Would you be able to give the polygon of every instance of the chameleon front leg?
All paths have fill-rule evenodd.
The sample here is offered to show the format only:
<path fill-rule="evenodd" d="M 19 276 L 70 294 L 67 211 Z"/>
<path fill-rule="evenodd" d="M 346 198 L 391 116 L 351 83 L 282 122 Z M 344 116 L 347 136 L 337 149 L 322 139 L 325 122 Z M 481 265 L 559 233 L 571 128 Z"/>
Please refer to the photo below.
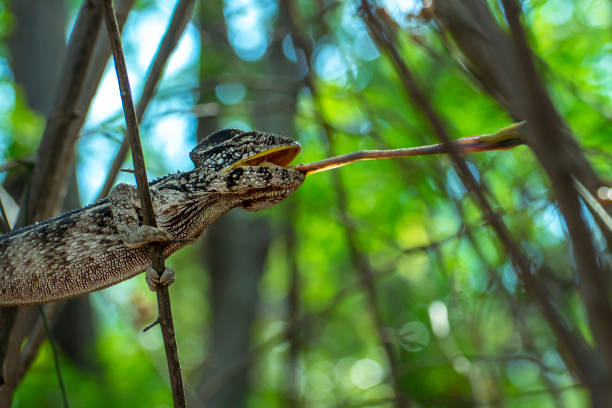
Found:
<path fill-rule="evenodd" d="M 161 228 L 144 225 L 140 225 L 137 210 L 141 208 L 136 186 L 120 183 L 109 193 L 109 200 L 111 205 L 111 209 L 116 227 L 125 245 L 131 248 L 138 248 L 156 242 L 172 242 L 174 237 L 165 230 Z M 154 292 L 159 285 L 167 286 L 171 284 L 175 281 L 175 275 L 173 270 L 166 267 L 164 271 L 161 275 L 149 264 L 146 269 L 145 274 L 145 279 L 148 286 Z"/>
<path fill-rule="evenodd" d="M 156 242 L 169 242 L 174 239 L 167 231 L 161 228 L 144 225 L 140 225 L 137 209 L 141 208 L 136 186 L 121 183 L 114 187 L 109 194 L 109 200 L 111 205 L 111 209 L 116 227 L 125 245 L 131 248 L 138 248 Z"/>

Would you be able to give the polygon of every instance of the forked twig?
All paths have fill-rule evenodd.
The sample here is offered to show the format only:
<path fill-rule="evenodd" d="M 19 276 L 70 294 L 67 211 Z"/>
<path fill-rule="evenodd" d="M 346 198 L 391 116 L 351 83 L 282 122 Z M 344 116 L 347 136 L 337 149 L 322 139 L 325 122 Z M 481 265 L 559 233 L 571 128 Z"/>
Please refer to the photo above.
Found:
<path fill-rule="evenodd" d="M 153 227 L 157 226 L 149 189 L 139 132 L 137 118 L 131 94 L 126 65 L 122 48 L 120 34 L 115 17 L 112 0 L 103 0 L 105 18 L 115 62 L 115 66 L 121 93 L 127 128 L 127 134 L 130 140 L 139 196 L 142 210 L 144 223 Z M 174 407 L 185 407 L 186 404 L 181 371 L 172 319 L 168 287 L 160 285 L 157 290 L 159 320 L 163 336 L 174 403 Z M 152 267 L 159 273 L 165 269 L 163 254 L 159 245 L 153 245 L 151 252 Z"/>

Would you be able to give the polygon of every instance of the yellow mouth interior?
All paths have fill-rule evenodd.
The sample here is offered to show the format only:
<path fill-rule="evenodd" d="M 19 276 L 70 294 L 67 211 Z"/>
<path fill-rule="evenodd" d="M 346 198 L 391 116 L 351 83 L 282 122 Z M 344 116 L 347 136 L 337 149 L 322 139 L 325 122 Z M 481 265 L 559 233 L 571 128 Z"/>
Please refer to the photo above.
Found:
<path fill-rule="evenodd" d="M 227 173 L 237 167 L 248 166 L 276 166 L 287 167 L 300 152 L 300 146 L 291 145 L 289 146 L 284 146 L 272 148 L 261 152 L 239 161 L 235 163 L 226 170 Z"/>

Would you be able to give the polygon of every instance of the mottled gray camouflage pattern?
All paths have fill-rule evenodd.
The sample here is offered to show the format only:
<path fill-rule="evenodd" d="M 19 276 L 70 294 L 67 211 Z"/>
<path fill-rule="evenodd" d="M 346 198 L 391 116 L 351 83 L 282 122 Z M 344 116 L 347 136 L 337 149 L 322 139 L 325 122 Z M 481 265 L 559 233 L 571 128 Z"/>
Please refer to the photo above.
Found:
<path fill-rule="evenodd" d="M 108 198 L 81 209 L 0 236 L 0 305 L 17 305 L 41 303 L 74 297 L 113 285 L 144 271 L 150 263 L 148 244 L 152 242 L 162 242 L 164 255 L 168 256 L 191 241 L 197 240 L 217 217 L 235 207 L 255 211 L 263 209 L 283 200 L 299 188 L 305 175 L 294 170 L 277 166 L 243 166 L 228 170 L 231 164 L 272 148 L 286 146 L 300 146 L 297 142 L 280 136 L 259 132 L 244 132 L 232 128 L 211 134 L 194 148 L 190 156 L 195 165 L 195 170 L 169 175 L 149 184 L 159 229 L 141 225 L 140 204 L 135 186 L 120 184 L 111 191 Z"/>

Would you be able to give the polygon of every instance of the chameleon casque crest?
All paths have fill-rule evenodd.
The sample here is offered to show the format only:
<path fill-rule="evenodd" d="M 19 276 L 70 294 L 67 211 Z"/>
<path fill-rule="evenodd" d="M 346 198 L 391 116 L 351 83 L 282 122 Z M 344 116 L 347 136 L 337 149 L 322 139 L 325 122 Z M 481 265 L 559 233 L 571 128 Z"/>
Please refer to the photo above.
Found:
<path fill-rule="evenodd" d="M 143 272 L 150 264 L 148 243 L 162 242 L 165 257 L 200 237 L 209 225 L 221 215 L 233 208 L 238 207 L 251 211 L 261 210 L 280 202 L 297 190 L 304 180 L 305 174 L 287 167 L 300 151 L 300 144 L 286 137 L 262 132 L 227 129 L 209 135 L 191 151 L 190 157 L 195 166 L 193 170 L 165 176 L 149 184 L 158 228 L 143 225 L 136 185 L 118 184 L 106 198 L 89 206 L 0 236 L 0 305 L 25 305 L 61 300 L 81 295 L 113 285 Z"/>

